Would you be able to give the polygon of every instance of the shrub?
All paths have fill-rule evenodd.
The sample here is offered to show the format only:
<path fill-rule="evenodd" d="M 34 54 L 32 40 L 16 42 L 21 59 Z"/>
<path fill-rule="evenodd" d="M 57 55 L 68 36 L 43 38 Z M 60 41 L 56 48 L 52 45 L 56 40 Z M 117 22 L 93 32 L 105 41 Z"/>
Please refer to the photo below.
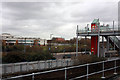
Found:
<path fill-rule="evenodd" d="M 12 63 L 21 62 L 30 61 L 34 61 L 43 60 L 54 59 L 54 58 L 51 54 L 47 53 L 35 52 L 28 53 L 14 52 L 10 52 L 8 53 L 4 53 L 4 55 L 2 55 L 2 62 L 5 63 Z"/>
<path fill-rule="evenodd" d="M 74 65 L 83 64 L 95 62 L 102 61 L 106 59 L 102 57 L 99 58 L 95 55 L 80 55 L 77 57 L 72 58 L 74 61 Z"/>
<path fill-rule="evenodd" d="M 5 63 L 10 63 L 21 62 L 25 61 L 24 56 L 26 55 L 24 54 L 19 52 L 15 53 L 17 52 L 12 52 L 8 53 L 2 57 L 2 62 Z"/>

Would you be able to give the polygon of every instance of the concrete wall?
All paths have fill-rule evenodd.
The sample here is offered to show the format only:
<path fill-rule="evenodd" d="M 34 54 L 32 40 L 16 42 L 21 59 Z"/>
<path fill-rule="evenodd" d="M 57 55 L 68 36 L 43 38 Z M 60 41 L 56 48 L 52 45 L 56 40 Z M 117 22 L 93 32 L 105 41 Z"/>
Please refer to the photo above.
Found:
<path fill-rule="evenodd" d="M 3 75 L 4 74 L 8 74 L 18 72 L 22 72 L 27 71 L 25 72 L 29 71 L 33 70 L 31 71 L 37 70 L 41 70 L 53 68 L 61 67 L 73 65 L 73 61 L 69 59 L 65 60 L 64 59 L 62 60 L 54 60 L 40 61 L 26 62 L 16 63 L 4 64 L 0 64 L 0 70 L 3 70 L 1 71 Z"/>

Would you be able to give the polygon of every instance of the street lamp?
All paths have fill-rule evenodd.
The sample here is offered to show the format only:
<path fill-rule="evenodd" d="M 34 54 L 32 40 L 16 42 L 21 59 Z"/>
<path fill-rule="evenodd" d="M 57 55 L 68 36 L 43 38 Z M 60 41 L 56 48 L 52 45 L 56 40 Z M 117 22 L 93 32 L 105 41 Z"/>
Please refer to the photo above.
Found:
<path fill-rule="evenodd" d="M 24 46 L 24 53 L 26 53 L 26 39 L 25 37 Z"/>
<path fill-rule="evenodd" d="M 50 34 L 50 39 L 52 39 L 52 35 L 54 34 Z"/>
<path fill-rule="evenodd" d="M 56 51 L 55 56 L 57 59 L 57 47 L 56 45 L 55 49 Z"/>
<path fill-rule="evenodd" d="M 52 35 L 54 34 L 50 34 L 50 44 L 49 49 L 51 55 L 51 47 Z"/>

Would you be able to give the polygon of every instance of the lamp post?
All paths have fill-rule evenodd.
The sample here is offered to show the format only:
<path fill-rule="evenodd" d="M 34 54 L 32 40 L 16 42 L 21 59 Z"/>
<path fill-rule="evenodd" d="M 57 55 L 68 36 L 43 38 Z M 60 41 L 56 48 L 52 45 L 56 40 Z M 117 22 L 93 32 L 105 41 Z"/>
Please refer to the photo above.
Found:
<path fill-rule="evenodd" d="M 76 37 L 76 58 L 78 55 L 78 24 L 77 26 Z"/>
<path fill-rule="evenodd" d="M 52 39 L 52 35 L 54 34 L 50 34 L 50 39 Z"/>
<path fill-rule="evenodd" d="M 50 42 L 49 51 L 51 55 L 51 47 L 52 35 L 54 34 L 50 34 Z"/>
<path fill-rule="evenodd" d="M 26 53 L 26 39 L 25 37 L 24 48 L 24 53 Z"/>
<path fill-rule="evenodd" d="M 55 48 L 56 51 L 55 56 L 57 60 L 57 45 Z"/>

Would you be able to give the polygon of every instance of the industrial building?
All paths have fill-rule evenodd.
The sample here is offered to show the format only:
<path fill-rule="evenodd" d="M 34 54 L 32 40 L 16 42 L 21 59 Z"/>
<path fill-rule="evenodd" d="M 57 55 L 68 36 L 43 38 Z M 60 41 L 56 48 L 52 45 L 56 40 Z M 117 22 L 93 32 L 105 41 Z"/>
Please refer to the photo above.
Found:
<path fill-rule="evenodd" d="M 22 45 L 35 46 L 43 46 L 47 45 L 47 41 L 48 40 L 39 38 L 27 37 L 16 37 L 8 33 L 4 33 L 1 35 L 2 39 L 2 45 Z"/>

